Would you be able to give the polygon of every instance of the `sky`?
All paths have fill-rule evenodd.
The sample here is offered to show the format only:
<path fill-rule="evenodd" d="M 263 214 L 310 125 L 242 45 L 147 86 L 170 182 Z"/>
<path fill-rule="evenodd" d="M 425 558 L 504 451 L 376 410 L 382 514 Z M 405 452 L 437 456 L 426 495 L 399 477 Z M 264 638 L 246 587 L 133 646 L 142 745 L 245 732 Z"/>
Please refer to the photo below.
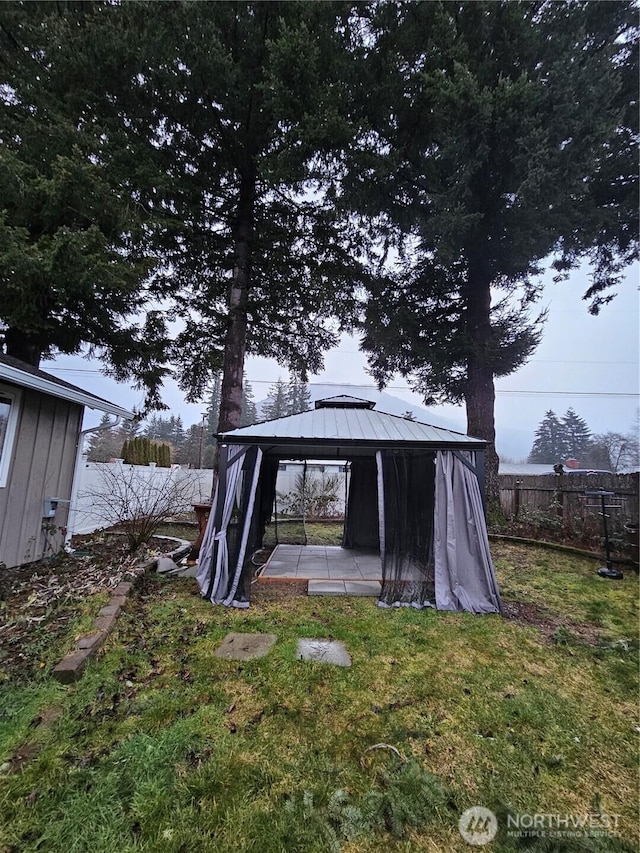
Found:
<path fill-rule="evenodd" d="M 570 406 L 586 421 L 592 433 L 614 432 L 629 433 L 634 427 L 640 402 L 640 310 L 639 289 L 640 267 L 636 264 L 628 272 L 614 300 L 595 317 L 590 315 L 582 296 L 589 284 L 587 269 L 576 270 L 566 282 L 554 283 L 551 275 L 546 273 L 544 291 L 538 307 L 548 309 L 548 316 L 541 343 L 529 362 L 512 375 L 496 380 L 496 409 L 497 449 L 502 456 L 517 461 L 525 458 L 530 450 L 536 428 L 549 408 L 561 417 Z M 54 360 L 41 363 L 42 369 L 123 407 L 142 408 L 143 392 L 100 375 L 100 364 L 75 356 L 59 356 Z M 340 346 L 325 355 L 325 370 L 309 379 L 309 384 L 349 384 L 373 391 L 376 387 L 366 371 L 366 359 L 358 349 L 358 340 L 343 335 Z M 288 380 L 287 370 L 272 360 L 249 358 L 245 369 L 257 402 L 265 398 L 271 385 L 280 378 Z M 181 415 L 185 426 L 201 422 L 206 403 L 186 404 L 182 393 L 171 380 L 165 384 L 163 399 L 170 408 L 161 415 Z M 424 420 L 430 423 L 466 431 L 465 407 L 444 405 L 430 408 Z M 411 392 L 405 379 L 396 376 L 389 384 L 386 392 L 421 407 L 422 398 Z M 98 424 L 101 414 L 87 409 L 84 428 Z M 359 388 L 350 391 L 357 395 Z"/>

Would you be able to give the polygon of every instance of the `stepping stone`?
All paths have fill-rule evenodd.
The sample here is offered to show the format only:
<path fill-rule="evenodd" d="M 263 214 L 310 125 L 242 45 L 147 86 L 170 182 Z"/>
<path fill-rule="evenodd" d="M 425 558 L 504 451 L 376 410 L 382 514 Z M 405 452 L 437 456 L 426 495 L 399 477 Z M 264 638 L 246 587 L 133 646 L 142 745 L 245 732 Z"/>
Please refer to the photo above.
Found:
<path fill-rule="evenodd" d="M 197 576 L 198 568 L 197 564 L 192 566 L 188 566 L 179 570 L 180 571 L 175 572 L 175 577 L 188 578 L 194 578 Z"/>
<path fill-rule="evenodd" d="M 360 596 L 379 597 L 381 593 L 381 583 L 377 581 L 365 580 L 356 581 L 345 581 L 346 595 Z"/>
<path fill-rule="evenodd" d="M 300 638 L 298 642 L 297 649 L 297 659 L 302 660 L 324 663 L 346 667 L 350 667 L 352 662 L 351 658 L 343 642 L 319 639 Z"/>
<path fill-rule="evenodd" d="M 214 653 L 216 657 L 228 660 L 249 660 L 263 657 L 268 653 L 277 640 L 277 636 L 270 634 L 229 633 Z"/>
<path fill-rule="evenodd" d="M 345 584 L 344 581 L 328 580 L 309 580 L 307 592 L 309 596 L 316 595 L 325 595 L 342 596 L 346 594 Z"/>

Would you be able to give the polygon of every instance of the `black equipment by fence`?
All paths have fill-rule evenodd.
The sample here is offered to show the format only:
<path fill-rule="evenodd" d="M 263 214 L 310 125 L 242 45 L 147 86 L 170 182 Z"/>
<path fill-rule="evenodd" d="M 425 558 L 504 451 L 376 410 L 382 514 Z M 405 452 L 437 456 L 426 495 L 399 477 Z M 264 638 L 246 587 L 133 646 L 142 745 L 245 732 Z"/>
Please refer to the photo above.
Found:
<path fill-rule="evenodd" d="M 584 493 L 587 498 L 598 498 L 599 500 L 594 503 L 587 503 L 584 505 L 585 509 L 597 509 L 602 518 L 605 550 L 605 557 L 606 565 L 596 572 L 602 577 L 610 579 L 623 579 L 623 573 L 613 567 L 611 556 L 611 550 L 607 520 L 610 516 L 606 510 L 620 510 L 622 507 L 621 500 L 615 496 L 615 492 L 599 490 L 597 491 L 587 491 Z"/>

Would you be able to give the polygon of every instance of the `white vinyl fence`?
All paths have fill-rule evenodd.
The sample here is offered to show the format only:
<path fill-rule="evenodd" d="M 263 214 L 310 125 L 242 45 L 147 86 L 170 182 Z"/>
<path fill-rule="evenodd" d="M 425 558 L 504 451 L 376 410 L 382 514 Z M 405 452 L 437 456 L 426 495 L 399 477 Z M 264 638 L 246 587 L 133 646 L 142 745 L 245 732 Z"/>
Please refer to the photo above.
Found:
<path fill-rule="evenodd" d="M 157 509 L 159 502 L 164 502 L 170 509 L 171 514 L 192 510 L 191 504 L 209 502 L 212 488 L 213 472 L 209 469 L 190 469 L 127 465 L 120 462 L 101 463 L 85 461 L 80 469 L 74 504 L 71 509 L 69 524 L 72 534 L 85 534 L 110 526 L 114 523 L 113 513 L 117 510 L 123 521 Z"/>
<path fill-rule="evenodd" d="M 206 503 L 210 501 L 213 479 L 212 469 L 165 468 L 112 462 L 106 463 L 84 461 L 79 471 L 76 495 L 69 517 L 70 535 L 87 534 L 110 526 L 118 521 L 137 517 L 156 510 L 160 502 L 171 507 L 171 514 L 190 511 L 193 503 Z M 310 483 L 324 476 L 338 479 L 337 499 L 333 504 L 333 514 L 344 514 L 344 494 L 345 472 L 344 463 L 326 463 L 310 462 L 306 475 Z M 287 462 L 281 463 L 276 489 L 281 496 L 296 491 L 296 479 L 303 474 L 304 462 Z"/>

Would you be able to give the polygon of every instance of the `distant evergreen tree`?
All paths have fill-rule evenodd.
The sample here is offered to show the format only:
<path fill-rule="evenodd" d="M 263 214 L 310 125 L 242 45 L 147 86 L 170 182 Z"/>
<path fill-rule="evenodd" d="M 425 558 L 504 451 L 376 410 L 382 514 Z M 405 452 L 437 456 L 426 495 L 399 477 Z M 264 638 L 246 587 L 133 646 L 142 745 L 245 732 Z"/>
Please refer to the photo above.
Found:
<path fill-rule="evenodd" d="M 176 416 L 172 416 L 169 420 L 169 434 L 168 439 L 170 444 L 175 448 L 179 448 L 183 442 L 185 437 L 184 425 L 180 415 Z"/>
<path fill-rule="evenodd" d="M 591 433 L 585 421 L 577 415 L 573 408 L 569 408 L 562 420 L 563 433 L 566 450 L 566 454 L 565 458 L 574 458 L 583 464 L 588 456 L 591 440 Z"/>
<path fill-rule="evenodd" d="M 528 458 L 528 463 L 546 463 L 553 464 L 564 461 L 567 457 L 567 445 L 565 441 L 563 424 L 552 410 L 548 410 L 536 431 L 533 446 Z"/>
<path fill-rule="evenodd" d="M 245 376 L 243 383 L 242 411 L 241 416 L 241 426 L 246 426 L 256 423 L 258 419 L 257 410 L 252 388 Z"/>
<path fill-rule="evenodd" d="M 202 424 L 194 424 L 187 428 L 185 435 L 185 439 L 180 449 L 179 457 L 175 460 L 183 465 L 187 465 L 191 468 L 198 468 L 200 460 L 200 449 L 203 432 L 203 425 Z M 205 449 L 207 451 L 211 449 L 210 447 Z"/>
<path fill-rule="evenodd" d="M 143 435 L 152 440 L 160 437 L 161 424 L 162 418 L 154 413 L 147 421 L 143 431 Z"/>
<path fill-rule="evenodd" d="M 291 378 L 287 387 L 287 415 L 295 414 L 306 411 L 311 408 L 311 396 L 307 384 L 294 374 Z"/>
<path fill-rule="evenodd" d="M 211 446 L 215 445 L 214 436 L 218 430 L 221 396 L 221 375 L 217 374 L 214 378 L 210 401 L 206 411 L 206 427 L 205 446 Z"/>
<path fill-rule="evenodd" d="M 108 462 L 114 458 L 120 458 L 123 439 L 122 433 L 118 428 L 114 429 L 106 429 L 113 422 L 109 415 L 105 413 L 102 417 L 99 425 L 102 429 L 96 432 L 90 434 L 87 444 L 87 460 L 93 462 Z"/>
<path fill-rule="evenodd" d="M 289 414 L 289 403 L 287 391 L 287 386 L 280 377 L 277 382 L 269 388 L 266 402 L 263 408 L 263 417 L 267 420 L 283 417 Z"/>
<path fill-rule="evenodd" d="M 119 431 L 129 440 L 135 437 L 140 430 L 141 426 L 139 419 L 134 420 L 126 421 L 119 426 Z"/>

